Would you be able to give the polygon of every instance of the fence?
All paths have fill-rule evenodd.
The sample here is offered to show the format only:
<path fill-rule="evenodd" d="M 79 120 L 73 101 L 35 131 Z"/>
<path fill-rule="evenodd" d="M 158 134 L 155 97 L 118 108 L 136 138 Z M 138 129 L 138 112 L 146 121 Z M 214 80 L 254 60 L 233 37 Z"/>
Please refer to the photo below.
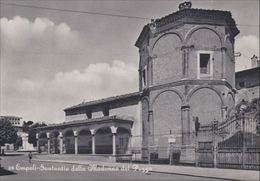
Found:
<path fill-rule="evenodd" d="M 216 121 L 210 125 L 206 125 L 202 126 L 202 131 L 198 134 L 203 135 L 208 135 L 210 139 L 207 141 L 198 142 L 198 165 L 201 166 L 211 167 L 226 168 L 250 169 L 259 170 L 260 168 L 260 151 L 259 122 L 259 118 L 254 114 L 240 114 L 239 116 L 229 120 L 220 124 Z"/>
<path fill-rule="evenodd" d="M 183 164 L 196 165 L 200 167 L 215 167 L 222 168 L 245 169 L 260 170 L 260 142 L 259 131 L 260 125 L 259 118 L 254 114 L 240 114 L 240 115 L 232 118 L 224 122 L 212 121 L 212 123 L 207 125 L 201 125 L 197 135 L 194 131 L 186 134 L 181 133 L 154 135 L 149 135 L 148 142 L 144 143 L 144 138 L 140 136 L 134 136 L 130 139 L 140 142 L 140 145 L 134 147 L 135 144 L 129 145 L 128 152 L 132 156 L 130 161 L 170 164 Z M 190 145 L 183 145 L 182 143 L 185 137 L 189 136 L 190 141 Z"/>

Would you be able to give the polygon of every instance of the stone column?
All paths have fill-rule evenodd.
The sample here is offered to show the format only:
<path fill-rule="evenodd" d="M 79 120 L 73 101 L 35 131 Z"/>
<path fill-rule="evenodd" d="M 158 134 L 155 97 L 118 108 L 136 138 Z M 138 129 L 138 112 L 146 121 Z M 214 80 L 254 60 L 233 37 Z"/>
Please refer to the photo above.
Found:
<path fill-rule="evenodd" d="M 188 105 L 186 105 L 181 107 L 181 112 L 182 128 L 182 144 L 185 145 L 189 145 L 190 143 L 190 130 L 191 132 L 190 127 L 190 106 Z"/>
<path fill-rule="evenodd" d="M 154 133 L 154 123 L 153 116 L 153 112 L 154 111 L 150 110 L 148 112 L 148 118 L 150 133 L 148 140 L 148 146 L 150 145 L 154 145 L 155 138 Z"/>
<path fill-rule="evenodd" d="M 47 139 L 47 153 L 50 154 L 50 133 L 48 132 L 46 133 Z"/>
<path fill-rule="evenodd" d="M 116 139 L 117 127 L 113 126 L 109 127 L 111 128 L 112 136 L 113 134 L 113 139 L 112 143 L 113 145 L 112 144 L 113 148 L 113 153 L 111 154 L 116 155 Z"/>
<path fill-rule="evenodd" d="M 74 135 L 74 139 L 75 141 L 74 140 L 75 144 L 74 143 L 75 146 L 75 155 L 79 154 L 78 153 L 78 132 L 77 131 L 73 131 Z"/>
<path fill-rule="evenodd" d="M 93 129 L 89 130 L 91 131 L 92 139 L 92 154 L 95 155 L 95 130 Z"/>
<path fill-rule="evenodd" d="M 217 135 L 218 125 L 218 121 L 214 119 L 214 121 L 212 121 L 212 132 L 213 148 L 213 162 L 214 168 L 217 168 L 217 160 L 218 146 Z"/>
<path fill-rule="evenodd" d="M 195 47 L 192 45 L 189 46 L 183 46 L 181 47 L 182 53 L 182 75 L 183 79 L 187 79 L 189 76 L 189 54 L 191 49 Z"/>
<path fill-rule="evenodd" d="M 36 148 L 38 153 L 40 152 L 39 149 L 40 151 L 39 138 L 39 134 L 37 132 L 36 134 L 37 145 Z"/>
<path fill-rule="evenodd" d="M 226 64 L 225 66 L 226 62 L 226 56 L 225 58 L 226 50 L 228 50 L 224 47 L 221 47 L 221 55 L 222 59 L 221 62 L 222 70 L 221 75 L 221 79 L 224 80 L 226 79 Z"/>
<path fill-rule="evenodd" d="M 61 132 L 59 133 L 60 147 L 60 154 L 63 154 L 63 133 Z"/>

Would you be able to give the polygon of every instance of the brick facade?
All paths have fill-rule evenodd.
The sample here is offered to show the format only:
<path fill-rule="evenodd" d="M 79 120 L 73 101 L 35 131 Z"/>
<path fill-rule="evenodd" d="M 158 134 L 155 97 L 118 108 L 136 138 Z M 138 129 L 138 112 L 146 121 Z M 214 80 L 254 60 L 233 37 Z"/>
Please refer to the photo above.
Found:
<path fill-rule="evenodd" d="M 149 146 L 159 146 L 159 135 L 167 136 L 173 134 L 182 136 L 181 140 L 178 144 L 187 146 L 194 144 L 194 126 L 193 117 L 198 117 L 201 124 L 209 124 L 214 120 L 223 121 L 227 118 L 227 113 L 234 109 L 235 101 L 234 97 L 235 77 L 234 46 L 234 38 L 239 32 L 236 28 L 235 23 L 229 12 L 223 11 L 192 9 L 187 8 L 176 12 L 163 18 L 156 20 L 145 26 L 138 39 L 135 45 L 139 48 L 140 56 L 139 72 L 140 78 L 140 90 L 146 98 L 142 103 L 143 138 L 144 146 L 148 146 L 146 142 L 149 140 Z M 202 60 L 202 56 L 210 57 L 206 60 Z M 204 66 L 202 61 L 206 61 L 207 66 Z M 202 71 L 206 71 L 205 75 Z M 225 18 L 218 18 L 224 16 Z"/>

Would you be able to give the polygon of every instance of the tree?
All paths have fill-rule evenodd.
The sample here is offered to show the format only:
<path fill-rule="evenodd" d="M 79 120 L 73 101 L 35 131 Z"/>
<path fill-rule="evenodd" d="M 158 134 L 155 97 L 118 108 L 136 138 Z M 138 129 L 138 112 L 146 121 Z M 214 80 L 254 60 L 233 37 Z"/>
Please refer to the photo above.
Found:
<path fill-rule="evenodd" d="M 37 123 L 32 125 L 31 125 L 29 129 L 28 140 L 28 141 L 31 145 L 32 143 L 34 147 L 37 145 L 37 141 L 36 136 L 37 131 L 34 129 L 39 127 L 48 126 L 44 123 Z"/>
<path fill-rule="evenodd" d="M 22 128 L 23 132 L 27 132 L 26 133 L 29 131 L 30 125 L 34 124 L 33 123 L 33 121 L 26 121 L 28 122 L 24 121 L 23 123 L 23 127 Z"/>
<path fill-rule="evenodd" d="M 16 142 L 18 136 L 17 135 L 17 131 L 13 126 L 10 121 L 6 120 L 1 120 L 0 123 L 0 145 L 3 146 L 7 143 L 11 144 Z"/>

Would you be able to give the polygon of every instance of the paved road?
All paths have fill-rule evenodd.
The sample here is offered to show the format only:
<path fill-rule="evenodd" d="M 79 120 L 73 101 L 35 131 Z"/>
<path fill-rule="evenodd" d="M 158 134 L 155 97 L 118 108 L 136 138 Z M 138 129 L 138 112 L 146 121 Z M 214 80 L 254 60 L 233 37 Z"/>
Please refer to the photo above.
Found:
<path fill-rule="evenodd" d="M 183 181 L 190 180 L 213 181 L 219 181 L 219 179 L 214 179 L 195 177 L 186 176 L 170 174 L 156 173 L 151 173 L 146 174 L 141 171 L 105 171 L 89 170 L 88 166 L 77 165 L 69 164 L 51 163 L 45 162 L 37 162 L 35 161 L 31 163 L 28 162 L 27 156 L 22 155 L 18 156 L 12 156 L 2 157 L 2 166 L 7 170 L 11 170 L 15 173 L 13 175 L 9 175 L 1 176 L 0 179 L 2 181 L 12 180 L 16 181 L 45 180 L 64 180 L 62 181 L 69 180 L 67 181 L 76 180 L 122 180 L 157 180 L 155 181 L 164 180 L 174 180 Z M 26 171 L 23 169 L 31 169 Z M 71 170 L 75 167 L 74 171 Z M 46 169 L 50 169 L 47 172 Z M 45 171 L 40 171 L 44 169 Z M 59 171 L 56 170 L 59 169 Z"/>

